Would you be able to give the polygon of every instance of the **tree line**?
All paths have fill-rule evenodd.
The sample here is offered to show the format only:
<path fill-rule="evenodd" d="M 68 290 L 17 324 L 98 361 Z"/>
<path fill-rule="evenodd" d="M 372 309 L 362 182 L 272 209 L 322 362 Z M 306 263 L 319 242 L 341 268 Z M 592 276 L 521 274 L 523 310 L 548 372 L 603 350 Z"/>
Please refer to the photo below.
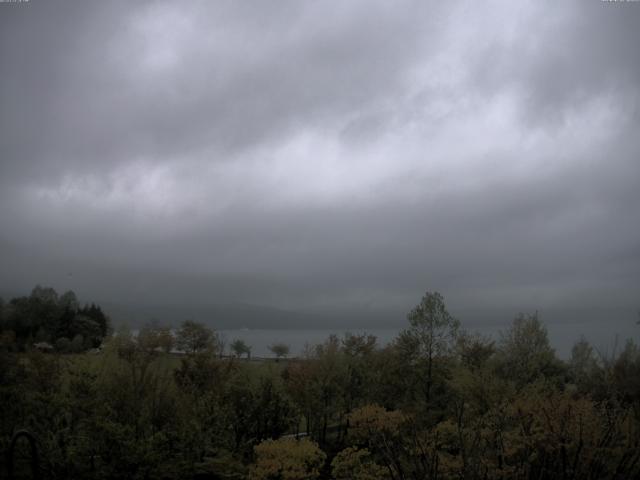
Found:
<path fill-rule="evenodd" d="M 56 349 L 63 352 L 79 352 L 98 347 L 111 330 L 110 319 L 102 310 L 100 306 L 93 303 L 81 306 L 74 292 L 68 291 L 60 295 L 52 288 L 37 285 L 29 296 L 15 297 L 5 304 L 0 297 L 0 342 L 7 348 L 22 351 L 32 348 L 36 343 L 47 349 Z"/>
<path fill-rule="evenodd" d="M 28 429 L 38 440 L 42 478 L 173 478 L 390 480 L 447 479 L 528 479 L 637 478 L 640 474 L 640 350 L 631 340 L 618 352 L 603 356 L 582 338 L 577 341 L 568 362 L 559 359 L 550 345 L 546 329 L 536 313 L 519 315 L 496 340 L 466 332 L 448 312 L 442 295 L 428 291 L 408 316 L 407 328 L 383 348 L 372 335 L 329 336 L 323 343 L 309 347 L 301 358 L 264 362 L 248 362 L 220 356 L 221 342 L 215 332 L 196 322 L 184 322 L 173 337 L 185 355 L 166 354 L 166 330 L 150 323 L 135 336 L 124 329 L 106 339 L 101 355 L 57 355 L 31 350 L 20 353 L 4 346 L 0 354 L 0 446 L 5 453 L 16 430 Z"/>

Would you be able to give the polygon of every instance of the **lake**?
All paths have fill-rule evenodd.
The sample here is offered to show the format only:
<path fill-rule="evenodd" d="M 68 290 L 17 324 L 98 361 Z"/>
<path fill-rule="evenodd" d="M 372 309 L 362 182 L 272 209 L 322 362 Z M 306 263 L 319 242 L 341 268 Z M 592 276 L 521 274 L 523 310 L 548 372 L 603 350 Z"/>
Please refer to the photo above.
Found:
<path fill-rule="evenodd" d="M 283 343 L 290 346 L 290 356 L 300 356 L 305 349 L 305 344 L 313 345 L 321 343 L 332 334 L 336 334 L 341 338 L 347 331 L 356 334 L 366 333 L 377 336 L 380 346 L 385 345 L 394 339 L 401 330 L 400 328 L 377 329 L 229 329 L 217 331 L 225 339 L 227 352 L 231 342 L 236 339 L 243 339 L 252 349 L 252 357 L 274 357 L 268 347 L 275 343 Z M 615 347 L 617 338 L 617 352 L 622 349 L 627 339 L 632 338 L 638 343 L 640 339 L 640 326 L 633 322 L 616 323 L 615 327 L 611 322 L 595 321 L 589 322 L 547 324 L 550 341 L 560 358 L 566 359 L 570 358 L 572 345 L 583 336 L 597 349 L 603 353 L 612 353 Z M 495 339 L 499 339 L 499 332 L 505 329 L 508 325 L 491 325 L 489 326 L 466 327 L 472 332 L 477 332 Z"/>

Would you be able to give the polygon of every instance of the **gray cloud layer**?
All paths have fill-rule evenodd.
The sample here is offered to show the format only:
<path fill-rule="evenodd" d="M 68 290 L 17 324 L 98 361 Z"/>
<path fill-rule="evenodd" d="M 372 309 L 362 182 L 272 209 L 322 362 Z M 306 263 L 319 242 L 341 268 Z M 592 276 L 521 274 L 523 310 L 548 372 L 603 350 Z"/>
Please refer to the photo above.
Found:
<path fill-rule="evenodd" d="M 427 288 L 441 290 L 454 305 L 477 308 L 501 304 L 515 310 L 539 307 L 637 307 L 640 290 L 640 105 L 640 4 L 597 2 L 334 2 L 47 2 L 34 0 L 25 4 L 0 4 L 0 222 L 0 289 L 13 292 L 41 282 L 75 290 L 84 297 L 144 302 L 248 302 L 301 310 L 346 309 L 407 310 Z"/>

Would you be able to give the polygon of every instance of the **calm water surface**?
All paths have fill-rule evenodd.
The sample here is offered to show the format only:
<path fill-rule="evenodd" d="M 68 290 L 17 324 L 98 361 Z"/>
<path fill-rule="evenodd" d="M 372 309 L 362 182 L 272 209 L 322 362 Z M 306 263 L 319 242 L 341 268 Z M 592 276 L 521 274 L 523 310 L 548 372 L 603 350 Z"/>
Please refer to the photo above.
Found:
<path fill-rule="evenodd" d="M 300 356 L 304 351 L 306 345 L 314 345 L 324 342 L 332 333 L 342 337 L 347 331 L 356 334 L 366 333 L 374 335 L 378 338 L 379 345 L 384 346 L 397 336 L 401 329 L 388 329 L 271 329 L 253 329 L 219 330 L 225 341 L 227 346 L 235 339 L 243 339 L 252 349 L 252 355 L 256 357 L 274 357 L 268 347 L 276 343 L 284 343 L 289 345 L 291 351 L 290 356 Z M 638 343 L 640 339 L 640 326 L 633 322 L 619 323 L 614 326 L 610 323 L 600 321 L 596 322 L 558 324 L 550 324 L 546 325 L 551 343 L 560 357 L 565 359 L 570 357 L 573 344 L 583 336 L 596 348 L 603 353 L 612 353 L 617 344 L 617 350 L 622 349 L 627 339 L 632 338 Z M 470 331 L 479 333 L 495 339 L 499 339 L 499 332 L 504 330 L 507 326 L 493 325 L 491 326 L 467 327 Z"/>

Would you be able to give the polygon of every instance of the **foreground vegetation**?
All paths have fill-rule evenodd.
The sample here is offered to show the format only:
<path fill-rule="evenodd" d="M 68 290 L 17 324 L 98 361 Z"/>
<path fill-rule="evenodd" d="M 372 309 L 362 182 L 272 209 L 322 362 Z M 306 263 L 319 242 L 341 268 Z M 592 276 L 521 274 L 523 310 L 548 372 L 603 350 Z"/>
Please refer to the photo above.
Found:
<path fill-rule="evenodd" d="M 519 315 L 497 341 L 466 333 L 448 313 L 441 295 L 428 292 L 408 316 L 409 326 L 389 345 L 381 349 L 372 335 L 332 336 L 297 359 L 258 363 L 240 359 L 248 346 L 235 344 L 236 357 L 222 357 L 215 333 L 194 322 L 184 322 L 176 338 L 184 355 L 171 354 L 174 338 L 157 325 L 148 325 L 136 337 L 124 330 L 113 336 L 105 335 L 101 354 L 70 354 L 64 343 L 51 354 L 30 347 L 34 328 L 13 332 L 19 310 L 11 302 L 0 310 L 0 448 L 6 457 L 13 434 L 25 428 L 38 440 L 38 473 L 45 478 L 118 478 L 339 479 L 529 479 L 638 478 L 640 474 L 640 349 L 631 341 L 617 354 L 601 356 L 583 339 L 575 344 L 570 361 L 560 361 L 550 346 L 545 328 L 536 315 Z M 16 473 L 30 474 L 25 441 L 20 440 L 14 455 Z M 65 331 L 80 352 L 94 346 L 95 335 L 75 341 L 76 330 Z M 86 316 L 76 304 L 75 316 Z M 51 332 L 43 327 L 41 337 Z"/>

